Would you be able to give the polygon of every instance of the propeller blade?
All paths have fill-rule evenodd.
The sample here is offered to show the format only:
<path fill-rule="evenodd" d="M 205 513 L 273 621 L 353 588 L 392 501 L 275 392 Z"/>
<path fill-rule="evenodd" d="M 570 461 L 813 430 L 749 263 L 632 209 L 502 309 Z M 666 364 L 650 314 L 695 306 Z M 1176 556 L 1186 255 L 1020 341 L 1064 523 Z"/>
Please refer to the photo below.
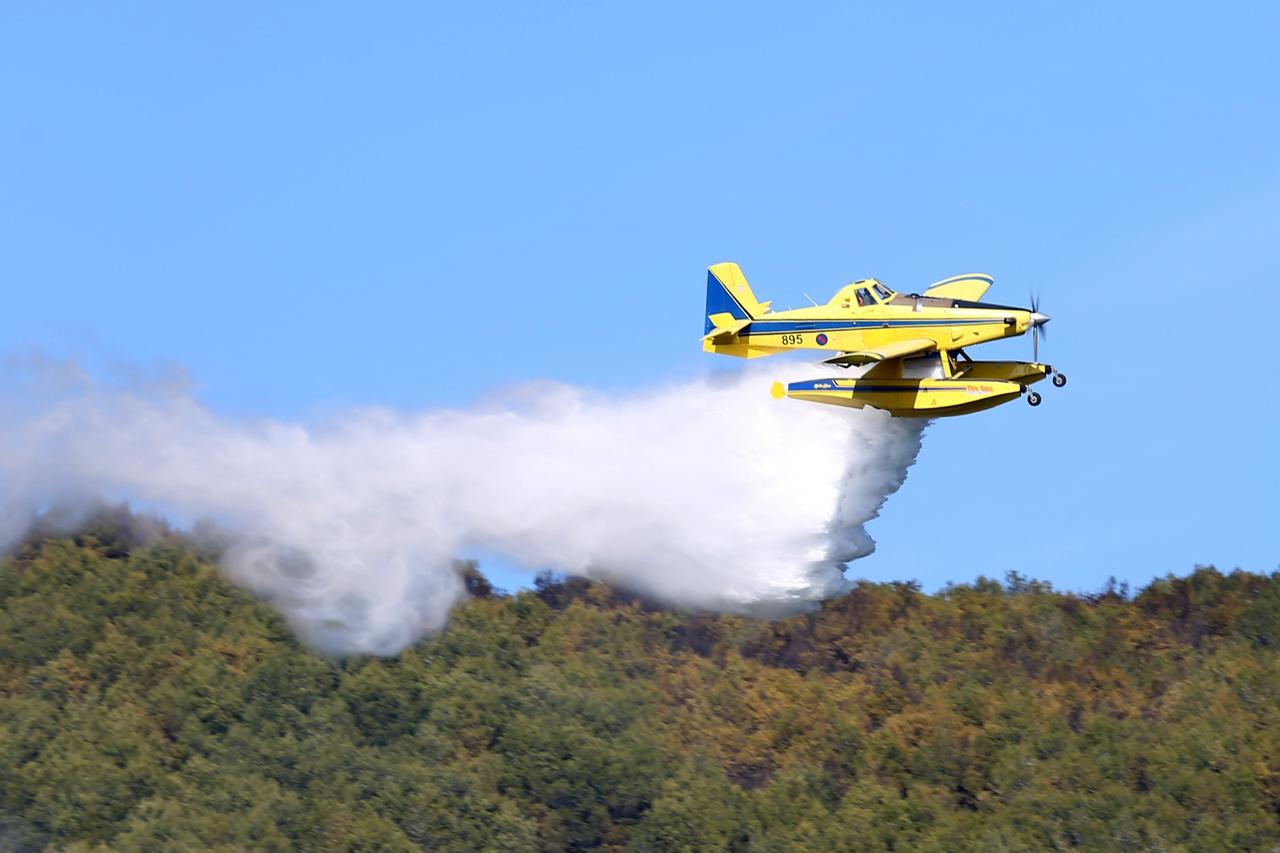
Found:
<path fill-rule="evenodd" d="M 1033 325 L 1031 330 L 1033 342 L 1033 362 L 1038 363 L 1038 347 L 1040 335 L 1047 334 L 1044 325 L 1048 318 L 1041 316 L 1039 322 L 1033 321 Z M 1030 311 L 1032 315 L 1040 315 L 1040 297 L 1037 291 L 1029 291 L 1029 297 L 1031 305 Z"/>

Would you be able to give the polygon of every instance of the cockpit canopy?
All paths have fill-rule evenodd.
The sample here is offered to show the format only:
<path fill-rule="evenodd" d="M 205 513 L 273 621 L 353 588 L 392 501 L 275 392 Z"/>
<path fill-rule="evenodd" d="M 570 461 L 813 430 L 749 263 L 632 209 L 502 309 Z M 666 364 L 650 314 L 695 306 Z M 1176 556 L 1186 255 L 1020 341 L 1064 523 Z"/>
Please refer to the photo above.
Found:
<path fill-rule="evenodd" d="M 840 308 L 865 307 L 889 303 L 896 294 L 875 279 L 864 279 L 843 287 L 830 302 Z"/>

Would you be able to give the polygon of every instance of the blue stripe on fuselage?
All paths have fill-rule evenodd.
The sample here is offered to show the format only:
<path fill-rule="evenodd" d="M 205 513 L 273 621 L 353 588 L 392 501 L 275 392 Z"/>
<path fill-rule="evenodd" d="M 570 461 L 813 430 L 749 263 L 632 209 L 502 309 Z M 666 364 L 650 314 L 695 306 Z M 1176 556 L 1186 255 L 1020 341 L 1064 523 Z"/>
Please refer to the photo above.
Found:
<path fill-rule="evenodd" d="M 846 393 L 891 393 L 906 392 L 969 391 L 969 387 L 951 386 L 936 387 L 938 386 L 923 387 L 916 385 L 888 386 L 884 385 L 865 385 L 860 383 L 854 386 L 837 386 L 830 380 L 814 380 L 788 384 L 788 392 L 821 391 L 828 391 Z M 816 387 L 821 384 L 828 387 Z"/>
<path fill-rule="evenodd" d="M 984 318 L 951 320 L 872 320 L 850 321 L 808 321 L 772 320 L 763 318 L 753 320 L 750 326 L 739 334 L 743 337 L 751 336 L 813 331 L 834 331 L 890 327 L 905 328 L 984 324 L 998 324 L 998 320 Z"/>

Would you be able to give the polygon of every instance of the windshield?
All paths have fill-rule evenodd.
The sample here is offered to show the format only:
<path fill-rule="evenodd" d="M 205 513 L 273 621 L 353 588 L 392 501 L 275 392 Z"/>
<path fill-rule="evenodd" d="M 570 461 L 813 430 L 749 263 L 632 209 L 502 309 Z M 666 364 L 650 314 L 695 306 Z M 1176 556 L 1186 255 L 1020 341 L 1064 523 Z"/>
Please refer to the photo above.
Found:
<path fill-rule="evenodd" d="M 890 290 L 878 283 L 872 285 L 875 292 L 882 302 L 889 302 L 895 294 Z"/>

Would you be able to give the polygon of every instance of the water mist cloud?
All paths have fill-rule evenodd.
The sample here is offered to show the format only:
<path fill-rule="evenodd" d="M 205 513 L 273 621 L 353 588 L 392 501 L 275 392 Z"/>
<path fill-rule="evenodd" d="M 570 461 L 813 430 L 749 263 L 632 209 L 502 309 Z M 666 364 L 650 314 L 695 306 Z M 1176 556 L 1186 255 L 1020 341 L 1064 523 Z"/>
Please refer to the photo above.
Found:
<path fill-rule="evenodd" d="M 772 401 L 767 390 L 773 377 L 796 373 L 796 365 L 768 365 L 621 397 L 603 397 L 557 383 L 535 383 L 494 395 L 475 408 L 407 414 L 378 409 L 355 410 L 316 427 L 267 420 L 246 422 L 219 417 L 194 401 L 178 382 L 129 391 L 109 390 L 80 375 L 53 390 L 39 381 L 0 399 L 0 545 L 18 535 L 34 507 L 104 495 L 148 503 L 185 519 L 210 518 L 239 537 L 224 556 L 224 569 L 234 580 L 275 603 L 306 642 L 335 653 L 393 653 L 444 624 L 463 591 L 451 560 L 469 548 L 504 554 L 521 564 L 607 580 L 673 605 L 769 615 L 793 612 L 846 589 L 843 566 L 875 548 L 863 525 L 901 484 L 920 447 L 922 424 L 878 413 Z"/>

